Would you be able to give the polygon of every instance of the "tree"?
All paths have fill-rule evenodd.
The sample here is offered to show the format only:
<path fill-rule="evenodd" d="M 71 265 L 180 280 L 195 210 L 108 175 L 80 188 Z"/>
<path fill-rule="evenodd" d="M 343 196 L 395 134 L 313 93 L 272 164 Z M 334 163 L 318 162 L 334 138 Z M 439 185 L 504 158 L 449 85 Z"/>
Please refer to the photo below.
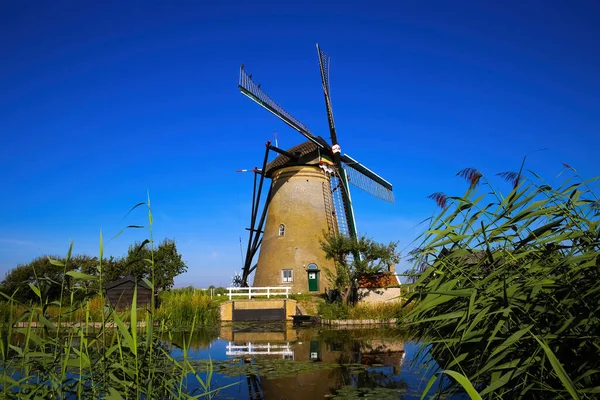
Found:
<path fill-rule="evenodd" d="M 156 290 L 166 290 L 171 288 L 174 284 L 174 278 L 179 275 L 187 271 L 187 266 L 180 255 L 177 250 L 175 241 L 170 239 L 164 239 L 154 251 L 153 256 L 148 242 L 137 242 L 129 247 L 128 253 L 123 262 L 124 266 L 120 277 L 130 274 L 137 279 L 146 278 L 152 281 L 152 260 L 154 260 L 154 286 Z"/>
<path fill-rule="evenodd" d="M 60 299 L 61 288 L 70 288 L 73 282 L 70 276 L 64 273 L 71 271 L 80 271 L 86 273 L 97 264 L 97 259 L 86 255 L 80 255 L 71 257 L 67 263 L 65 257 L 51 256 L 46 255 L 36 258 L 27 264 L 23 264 L 19 265 L 8 273 L 2 283 L 3 289 L 6 295 L 13 296 L 16 300 L 24 302 L 34 301 L 39 298 L 31 288 L 30 284 L 39 288 L 44 301 L 52 301 Z M 53 264 L 50 260 L 57 261 L 65 266 Z M 88 286 L 89 282 L 84 282 L 84 286 Z"/>
<path fill-rule="evenodd" d="M 338 234 L 326 234 L 321 242 L 321 247 L 325 253 L 327 259 L 333 259 L 336 271 L 329 277 L 335 289 L 339 291 L 343 303 L 348 304 L 356 298 L 357 282 L 360 277 L 371 275 L 387 270 L 389 266 L 399 262 L 400 257 L 396 250 L 397 242 L 391 242 L 387 245 L 379 243 L 363 236 L 357 239 Z"/>
<path fill-rule="evenodd" d="M 111 256 L 102 260 L 102 280 L 104 284 L 108 283 L 121 278 L 128 274 L 125 270 L 125 262 L 124 258 L 120 257 L 115 257 Z M 96 269 L 96 274 L 99 275 L 98 267 Z"/>
<path fill-rule="evenodd" d="M 4 293 L 22 302 L 38 301 L 37 295 L 29 284 L 38 287 L 44 300 L 50 302 L 60 299 L 61 289 L 75 289 L 76 299 L 80 300 L 83 296 L 92 295 L 98 292 L 100 287 L 100 279 L 89 280 L 83 279 L 72 280 L 71 276 L 64 274 L 70 271 L 76 271 L 99 278 L 99 265 L 98 258 L 85 255 L 73 255 L 67 263 L 65 257 L 51 256 L 44 256 L 36 258 L 27 264 L 19 265 L 8 273 L 1 285 Z M 154 251 L 154 257 L 149 247 L 148 242 L 136 243 L 129 247 L 128 253 L 125 258 L 112 256 L 102 260 L 102 280 L 103 284 L 119 279 L 131 274 L 138 279 L 145 278 L 152 280 L 152 259 L 154 258 L 154 285 L 157 291 L 170 289 L 173 285 L 175 276 L 187 271 L 187 266 L 178 252 L 174 240 L 164 239 Z M 57 265 L 49 260 L 54 260 L 66 266 Z"/>

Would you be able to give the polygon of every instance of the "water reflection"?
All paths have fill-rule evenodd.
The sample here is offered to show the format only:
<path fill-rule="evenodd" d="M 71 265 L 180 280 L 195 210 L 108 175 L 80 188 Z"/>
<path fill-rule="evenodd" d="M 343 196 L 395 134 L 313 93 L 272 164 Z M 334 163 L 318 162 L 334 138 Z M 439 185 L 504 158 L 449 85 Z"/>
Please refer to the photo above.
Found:
<path fill-rule="evenodd" d="M 397 329 L 339 330 L 296 328 L 288 324 L 272 325 L 267 327 L 252 325 L 223 325 L 219 331 L 219 339 L 226 341 L 224 356 L 234 362 L 242 362 L 251 363 L 260 359 L 288 359 L 303 362 L 335 364 L 335 367 L 310 371 L 289 376 L 273 377 L 262 374 L 246 375 L 247 396 L 252 399 L 290 399 L 322 398 L 333 395 L 342 387 L 405 389 L 407 385 L 400 376 L 405 358 L 404 338 Z M 398 398 L 396 391 L 392 398 Z"/>
<path fill-rule="evenodd" d="M 418 398 L 429 377 L 414 369 L 410 360 L 416 349 L 416 344 L 412 343 L 397 329 L 375 329 L 333 330 L 329 328 L 298 328 L 286 323 L 232 324 L 190 332 L 170 332 L 162 337 L 164 345 L 171 348 L 171 355 L 182 358 L 182 348 L 187 347 L 192 358 L 196 360 L 214 360 L 215 369 L 211 384 L 212 388 L 235 383 L 237 384 L 220 392 L 217 398 L 250 399 L 316 399 L 338 395 L 351 398 L 366 392 L 373 398 Z M 12 339 L 16 347 L 24 340 L 21 334 L 15 334 Z M 190 378 L 189 390 L 203 390 Z M 205 365 L 200 364 L 199 370 L 204 371 Z M 201 374 L 204 380 L 207 375 Z"/>

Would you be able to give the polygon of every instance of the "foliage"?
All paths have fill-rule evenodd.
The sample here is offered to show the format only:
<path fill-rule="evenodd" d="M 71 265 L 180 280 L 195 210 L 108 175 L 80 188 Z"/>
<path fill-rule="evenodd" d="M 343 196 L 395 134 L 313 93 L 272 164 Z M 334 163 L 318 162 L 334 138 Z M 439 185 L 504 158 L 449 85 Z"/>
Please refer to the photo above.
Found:
<path fill-rule="evenodd" d="M 154 278 L 155 288 L 158 291 L 170 289 L 173 286 L 175 277 L 187 271 L 187 265 L 182 261 L 182 257 L 178 252 L 176 246 L 175 241 L 170 239 L 164 239 L 154 250 L 149 246 L 150 242 L 137 242 L 130 246 L 124 261 L 126 273 L 123 271 L 120 277 L 131 274 L 137 279 L 146 278 L 151 280 L 153 268 L 155 274 Z"/>
<path fill-rule="evenodd" d="M 161 292 L 159 296 L 160 301 L 160 305 L 156 313 L 156 318 L 161 319 L 168 320 L 171 325 L 180 327 L 184 326 L 189 327 L 191 321 L 195 321 L 198 326 L 213 325 L 219 322 L 219 302 L 210 298 L 210 290 L 206 291 L 192 288 L 186 288 Z"/>
<path fill-rule="evenodd" d="M 206 379 L 201 378 L 199 369 L 191 365 L 188 353 L 191 338 L 181 338 L 182 357 L 177 359 L 172 357 L 164 339 L 173 340 L 168 320 L 157 323 L 152 312 L 145 312 L 142 319 L 137 310 L 137 288 L 134 293 L 131 309 L 124 317 L 106 305 L 102 292 L 94 299 L 75 300 L 77 293 L 84 291 L 82 281 L 96 282 L 99 288 L 105 283 L 102 234 L 96 275 L 88 275 L 70 268 L 72 247 L 63 260 L 51 260 L 51 265 L 62 268 L 60 286 L 57 300 L 50 301 L 43 288 L 46 280 L 38 279 L 28 285 L 38 300 L 34 304 L 19 302 L 14 295 L 0 294 L 7 302 L 2 312 L 8 320 L 0 326 L 0 390 L 3 399 L 52 398 L 66 399 L 131 398 L 197 398 L 215 395 L 220 390 L 211 388 L 212 367 L 206 366 Z M 76 313 L 82 313 L 82 323 L 69 328 L 63 323 Z M 147 206 L 150 223 L 150 239 L 152 235 L 152 215 L 149 202 L 139 204 Z M 100 324 L 95 324 L 94 309 L 101 305 Z M 155 276 L 154 253 L 150 250 L 151 276 Z M 190 323 L 193 331 L 197 318 L 194 314 Z M 34 329 L 35 323 L 43 329 Z M 156 286 L 150 281 L 153 292 Z"/>
<path fill-rule="evenodd" d="M 267 359 L 259 358 L 250 363 L 245 362 L 241 359 L 237 359 L 222 361 L 215 361 L 204 359 L 189 361 L 192 365 L 203 368 L 211 364 L 216 372 L 226 375 L 230 377 L 237 376 L 254 376 L 269 379 L 275 379 L 285 377 L 296 376 L 322 370 L 329 370 L 337 368 L 338 364 L 334 363 L 318 362 L 283 359 Z"/>
<path fill-rule="evenodd" d="M 87 296 L 93 296 L 99 292 L 99 258 L 86 255 L 77 255 L 69 258 L 68 263 L 64 257 L 52 256 L 39 257 L 27 264 L 17 266 L 7 274 L 5 279 L 2 283 L 2 291 L 20 302 L 38 301 L 38 297 L 30 285 L 39 287 L 45 301 L 51 302 L 59 300 L 63 282 L 68 288 L 73 282 L 72 276 L 66 273 L 72 271 L 87 275 L 90 279 L 78 279 L 76 283 L 80 290 L 76 290 L 76 300 L 81 300 Z M 127 256 L 123 258 L 110 257 L 102 260 L 103 281 L 107 283 L 131 274 L 139 278 L 152 279 L 153 264 L 155 274 L 154 279 L 156 291 L 172 288 L 174 281 L 174 277 L 187 271 L 187 266 L 178 252 L 174 240 L 165 239 L 154 249 L 150 249 L 148 241 L 130 246 Z"/>
<path fill-rule="evenodd" d="M 392 264 L 396 264 L 399 260 L 399 256 L 396 251 L 397 243 L 381 244 L 363 236 L 356 238 L 334 233 L 327 233 L 321 241 L 321 247 L 325 253 L 327 259 L 333 260 L 335 265 L 335 273 L 329 278 L 334 288 L 340 292 L 342 303 L 347 304 L 353 302 L 356 298 L 357 281 L 360 277 L 375 274 L 389 269 Z"/>
<path fill-rule="evenodd" d="M 8 273 L 2 283 L 3 288 L 3 292 L 14 296 L 17 301 L 28 301 L 38 299 L 30 285 L 38 286 L 44 297 L 51 301 L 58 300 L 63 282 L 69 287 L 72 283 L 72 278 L 65 272 L 77 270 L 87 270 L 91 264 L 97 263 L 97 260 L 86 255 L 70 257 L 69 263 L 64 264 L 67 259 L 55 256 L 47 256 L 39 257 L 24 265 L 19 265 Z M 55 260 L 59 263 L 52 263 L 51 260 Z"/>
<path fill-rule="evenodd" d="M 403 312 L 402 306 L 398 303 L 392 302 L 368 303 L 358 303 L 354 305 L 348 305 L 337 302 L 332 303 L 319 303 L 318 308 L 318 313 L 320 317 L 324 319 L 341 320 L 349 319 L 352 320 L 365 320 L 369 319 L 388 320 L 401 317 Z"/>
<path fill-rule="evenodd" d="M 394 400 L 401 399 L 406 392 L 406 384 L 402 381 L 398 382 L 394 381 L 396 387 L 359 387 L 351 385 L 347 385 L 335 391 L 335 393 L 328 398 L 335 399 L 341 399 L 350 400 L 368 398 L 372 398 L 382 400 Z"/>
<path fill-rule="evenodd" d="M 119 279 L 123 277 L 128 274 L 125 267 L 125 261 L 124 257 L 117 257 L 111 256 L 107 258 L 102 260 L 102 264 L 103 282 L 108 283 Z M 96 271 L 92 271 L 91 275 L 97 275 L 98 273 L 97 268 Z M 98 291 L 98 287 L 96 287 L 96 291 Z"/>
<path fill-rule="evenodd" d="M 350 311 L 350 306 L 339 302 L 335 302 L 333 303 L 319 303 L 317 309 L 318 314 L 322 319 L 333 320 L 338 320 L 349 319 Z"/>
<path fill-rule="evenodd" d="M 399 302 L 381 302 L 377 303 L 359 303 L 349 309 L 349 319 L 372 319 L 387 320 L 400 317 L 402 313 L 402 308 Z"/>
<path fill-rule="evenodd" d="M 600 390 L 600 360 L 597 355 L 600 348 L 600 240 L 598 199 L 590 188 L 591 181 L 582 181 L 576 173 L 553 188 L 533 173 L 527 176 L 522 171 L 500 175 L 511 182 L 511 191 L 505 196 L 495 190 L 483 175 L 470 173 L 461 175 L 469 180 L 470 187 L 463 197 L 446 197 L 447 203 L 422 236 L 422 244 L 414 253 L 417 259 L 417 281 L 409 303 L 414 306 L 407 318 L 413 333 L 430 343 L 431 354 L 445 371 L 451 371 L 458 377 L 466 377 L 483 398 L 593 398 Z M 477 194 L 477 187 L 482 181 L 488 194 Z M 433 199 L 439 204 L 439 195 Z"/>

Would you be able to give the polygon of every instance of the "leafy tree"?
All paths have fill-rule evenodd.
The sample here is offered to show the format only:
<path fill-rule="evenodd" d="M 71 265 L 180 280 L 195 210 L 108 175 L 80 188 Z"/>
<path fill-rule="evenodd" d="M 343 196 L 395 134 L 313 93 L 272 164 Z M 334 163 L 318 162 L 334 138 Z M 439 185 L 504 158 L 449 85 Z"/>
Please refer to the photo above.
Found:
<path fill-rule="evenodd" d="M 137 242 L 130 246 L 127 255 L 124 260 L 123 276 L 130 274 L 137 279 L 146 278 L 152 281 L 152 259 L 154 262 L 154 285 L 157 290 L 166 290 L 171 288 L 174 284 L 174 278 L 179 275 L 187 271 L 187 266 L 180 255 L 177 250 L 175 241 L 170 239 L 165 239 L 155 248 L 153 256 L 151 250 L 147 241 L 141 243 Z"/>
<path fill-rule="evenodd" d="M 59 299 L 61 287 L 71 288 L 72 283 L 76 285 L 78 299 L 85 295 L 93 294 L 98 292 L 100 283 L 98 279 L 94 280 L 79 279 L 74 283 L 69 275 L 65 275 L 66 272 L 75 271 L 94 276 L 99 276 L 99 265 L 98 258 L 85 255 L 74 255 L 65 263 L 66 258 L 55 256 L 45 256 L 39 257 L 26 264 L 19 265 L 8 273 L 1 284 L 3 292 L 21 302 L 28 302 L 38 300 L 37 294 L 32 290 L 30 284 L 34 285 L 40 289 L 45 301 L 51 302 Z M 152 254 L 147 242 L 136 243 L 129 247 L 128 255 L 124 258 L 112 256 L 102 260 L 103 283 L 107 283 L 131 274 L 138 278 L 145 278 L 152 279 Z M 156 290 L 165 290 L 171 288 L 174 283 L 174 277 L 186 271 L 187 266 L 178 252 L 174 240 L 164 239 L 154 251 L 155 274 L 154 281 Z M 67 265 L 63 266 L 52 264 L 51 259 Z"/>
<path fill-rule="evenodd" d="M 343 303 L 348 304 L 356 298 L 357 282 L 360 277 L 377 274 L 388 269 L 390 265 L 398 263 L 400 257 L 396 250 L 397 242 L 391 242 L 387 244 L 378 243 L 366 237 L 354 238 L 338 234 L 326 234 L 321 242 L 321 247 L 325 253 L 327 259 L 333 259 L 335 267 L 335 272 L 329 276 L 335 289 L 339 291 Z"/>
<path fill-rule="evenodd" d="M 7 295 L 12 296 L 17 300 L 26 302 L 36 300 L 37 296 L 31 288 L 30 284 L 38 287 L 43 295 L 44 300 L 51 301 L 58 300 L 60 296 L 60 292 L 63 285 L 68 288 L 71 287 L 72 282 L 71 277 L 64 273 L 77 270 L 87 273 L 93 265 L 97 264 L 97 259 L 86 255 L 73 256 L 67 263 L 65 257 L 51 256 L 46 255 L 36 258 L 29 263 L 19 265 L 8 273 L 2 283 L 3 289 Z M 54 264 L 50 261 L 51 259 L 67 265 L 63 266 Z M 84 285 L 88 285 L 87 281 Z"/>

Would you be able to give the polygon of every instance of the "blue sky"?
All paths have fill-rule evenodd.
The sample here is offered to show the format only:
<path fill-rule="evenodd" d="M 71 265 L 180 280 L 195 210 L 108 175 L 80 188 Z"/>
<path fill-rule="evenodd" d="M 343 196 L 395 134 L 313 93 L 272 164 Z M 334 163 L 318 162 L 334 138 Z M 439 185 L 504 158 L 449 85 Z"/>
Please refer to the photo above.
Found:
<path fill-rule="evenodd" d="M 439 191 L 457 195 L 464 193 L 465 183 L 454 174 L 464 167 L 476 167 L 490 177 L 501 171 L 517 170 L 523 157 L 529 154 L 527 166 L 552 182 L 566 161 L 586 177 L 598 175 L 600 139 L 600 29 L 597 24 L 600 8 L 595 2 L 446 2 L 293 2 L 218 2 L 211 6 L 196 2 L 134 1 L 132 2 L 1 2 L 0 7 L 0 176 L 0 274 L 43 253 L 64 255 L 72 238 L 76 253 L 98 254 L 99 230 L 105 232 L 105 254 L 123 255 L 131 242 L 146 237 L 146 231 L 129 231 L 110 241 L 126 224 L 144 224 L 148 218 L 138 209 L 126 217 L 127 211 L 150 193 L 153 207 L 155 239 L 174 238 L 190 270 L 176 279 L 176 286 L 226 284 L 241 264 L 239 237 L 245 244 L 251 196 L 251 175 L 234 172 L 260 164 L 265 144 L 276 129 L 280 147 L 292 147 L 303 137 L 237 91 L 238 68 L 242 62 L 265 91 L 314 132 L 329 139 L 315 47 L 317 41 L 331 57 L 332 102 L 341 149 L 393 183 L 397 203 L 391 206 L 354 189 L 353 194 L 359 231 L 381 241 L 399 240 L 402 249 L 424 228 L 416 225 L 437 210 L 427 195 Z"/>

